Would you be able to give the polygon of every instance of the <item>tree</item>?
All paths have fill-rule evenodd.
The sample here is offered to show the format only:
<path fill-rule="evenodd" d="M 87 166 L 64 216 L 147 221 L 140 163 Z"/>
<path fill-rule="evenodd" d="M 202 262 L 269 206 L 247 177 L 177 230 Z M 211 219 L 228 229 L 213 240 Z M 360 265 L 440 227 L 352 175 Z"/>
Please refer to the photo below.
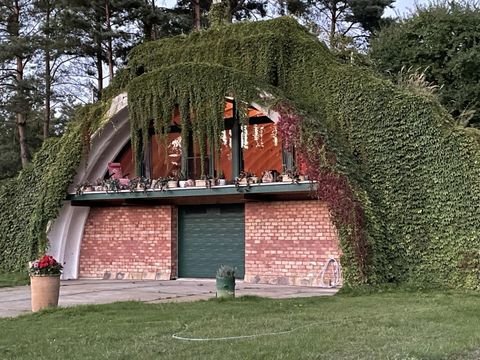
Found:
<path fill-rule="evenodd" d="M 395 0 L 285 0 L 281 0 L 280 4 L 281 8 L 280 14 L 290 13 L 298 16 L 302 19 L 317 33 L 328 43 L 331 48 L 336 48 L 340 42 L 345 43 L 344 37 L 350 37 L 354 40 L 361 39 L 368 39 L 372 32 L 392 19 L 383 18 L 384 9 L 392 5 Z"/>
<path fill-rule="evenodd" d="M 253 18 L 266 16 L 267 12 L 267 0 L 217 0 L 216 6 L 221 5 L 222 9 L 225 9 L 223 21 L 230 24 L 233 20 L 240 21 Z M 176 10 L 186 10 L 193 14 L 193 29 L 198 31 L 202 26 L 206 26 L 207 22 L 206 18 L 208 13 L 215 4 L 215 2 L 211 0 L 178 0 L 177 3 Z"/>
<path fill-rule="evenodd" d="M 35 25 L 28 21 L 32 13 L 32 3 L 27 0 L 5 0 L 0 2 L 0 85 L 8 91 L 0 93 L 0 107 L 8 114 L 14 114 L 19 143 L 20 155 L 22 167 L 26 166 L 30 159 L 30 153 L 27 142 L 27 116 L 32 106 L 35 96 L 34 78 L 27 73 L 27 68 L 35 53 L 34 37 L 36 32 Z"/>
<path fill-rule="evenodd" d="M 378 33 L 371 43 L 370 55 L 375 68 L 393 78 L 404 69 L 410 69 L 424 74 L 426 82 L 437 86 L 440 101 L 451 113 L 460 125 L 480 127 L 480 56 L 480 9 L 472 3 L 450 3 L 442 2 L 423 7 L 418 7 L 416 11 L 412 16 L 382 30 Z"/>

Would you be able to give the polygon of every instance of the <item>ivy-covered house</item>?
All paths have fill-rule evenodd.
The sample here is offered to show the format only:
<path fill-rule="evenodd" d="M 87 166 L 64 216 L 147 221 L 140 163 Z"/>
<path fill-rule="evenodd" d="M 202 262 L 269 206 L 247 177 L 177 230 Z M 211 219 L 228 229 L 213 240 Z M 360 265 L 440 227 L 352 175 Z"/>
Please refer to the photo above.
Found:
<path fill-rule="evenodd" d="M 317 286 L 328 283 L 321 272 L 332 259 L 341 262 L 343 282 L 350 285 L 412 282 L 419 285 L 480 288 L 480 145 L 477 130 L 458 128 L 434 97 L 396 86 L 363 69 L 338 63 L 325 46 L 292 19 L 282 18 L 276 20 L 219 27 L 195 34 L 147 43 L 132 50 L 128 67 L 111 86 L 107 100 L 81 110 L 64 138 L 47 142 L 35 158 L 33 166 L 1 189 L 0 268 L 7 270 L 18 269 L 46 246 L 45 231 L 50 220 L 48 251 L 65 263 L 64 277 L 176 279 L 198 277 L 214 277 L 217 266 L 224 263 L 237 267 L 237 274 L 246 281 Z M 171 176 L 198 179 L 203 175 L 217 179 L 223 173 L 229 185 L 173 188 L 157 181 L 154 189 L 119 190 L 112 178 L 124 176 L 124 184 L 136 185 L 134 178 L 164 179 Z M 108 191 L 75 192 L 76 186 L 98 180 L 108 182 Z M 265 180 L 259 184 L 240 181 L 243 170 Z M 296 172 L 309 180 L 290 178 Z"/>

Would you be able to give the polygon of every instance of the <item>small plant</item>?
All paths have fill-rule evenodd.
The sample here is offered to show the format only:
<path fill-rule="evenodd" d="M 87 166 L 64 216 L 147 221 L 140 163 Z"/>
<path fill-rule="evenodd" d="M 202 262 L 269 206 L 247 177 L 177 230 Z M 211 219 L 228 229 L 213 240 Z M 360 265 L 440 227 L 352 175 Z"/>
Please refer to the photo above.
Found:
<path fill-rule="evenodd" d="M 137 190 L 141 190 L 144 192 L 145 192 L 150 188 L 151 184 L 151 180 L 142 176 L 138 178 L 137 189 Z"/>
<path fill-rule="evenodd" d="M 218 179 L 225 179 L 225 176 L 222 170 L 219 171 Z"/>
<path fill-rule="evenodd" d="M 95 191 L 104 191 L 106 186 L 104 180 L 100 178 L 97 178 L 96 182 L 95 180 L 95 187 L 94 185 Z"/>
<path fill-rule="evenodd" d="M 154 183 L 156 184 L 153 187 L 153 189 L 156 189 L 162 191 L 166 191 L 168 187 L 168 184 L 169 178 L 165 178 L 161 177 L 162 178 L 158 178 Z"/>
<path fill-rule="evenodd" d="M 31 276 L 54 275 L 61 275 L 63 268 L 62 264 L 58 263 L 53 256 L 45 255 L 38 259 L 30 262 L 28 271 Z"/>
<path fill-rule="evenodd" d="M 221 278 L 234 278 L 235 276 L 235 269 L 232 267 L 228 265 L 221 265 L 218 269 L 216 275 L 216 277 Z"/>
<path fill-rule="evenodd" d="M 119 179 L 116 179 L 110 178 L 105 181 L 106 192 L 109 193 L 115 193 L 121 190 L 121 187 Z"/>
<path fill-rule="evenodd" d="M 288 178 L 286 179 L 291 179 L 292 183 L 297 184 L 299 183 L 300 179 L 300 175 L 296 169 L 297 168 L 294 168 L 290 170 L 286 170 L 284 174 L 281 176 L 285 176 Z"/>

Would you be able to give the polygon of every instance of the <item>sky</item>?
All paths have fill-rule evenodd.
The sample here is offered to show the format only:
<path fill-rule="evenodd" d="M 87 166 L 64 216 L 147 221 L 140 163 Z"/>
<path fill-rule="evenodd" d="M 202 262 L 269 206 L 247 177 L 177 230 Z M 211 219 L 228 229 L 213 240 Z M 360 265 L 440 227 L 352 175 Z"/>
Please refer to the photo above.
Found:
<path fill-rule="evenodd" d="M 419 4 L 427 4 L 430 0 L 396 0 L 394 4 L 395 9 L 387 9 L 386 14 L 384 15 L 393 17 L 397 16 L 401 16 L 407 14 L 414 9 L 416 3 Z M 156 4 L 159 6 L 173 7 L 177 1 L 173 0 L 155 0 Z"/>
<path fill-rule="evenodd" d="M 396 0 L 393 5 L 396 8 L 392 9 L 388 9 L 385 13 L 386 16 L 391 16 L 393 17 L 398 15 L 400 16 L 408 14 L 409 12 L 415 8 L 415 4 L 420 4 L 418 5 L 427 4 L 430 2 L 427 0 Z"/>

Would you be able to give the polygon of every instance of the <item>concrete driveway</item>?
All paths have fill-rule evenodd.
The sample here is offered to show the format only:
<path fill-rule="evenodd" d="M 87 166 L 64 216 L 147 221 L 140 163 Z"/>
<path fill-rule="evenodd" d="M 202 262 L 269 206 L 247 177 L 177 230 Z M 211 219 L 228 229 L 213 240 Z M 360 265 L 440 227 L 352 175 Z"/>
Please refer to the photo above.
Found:
<path fill-rule="evenodd" d="M 131 300 L 152 303 L 175 301 L 189 301 L 204 300 L 215 297 L 215 280 L 196 280 L 180 279 L 182 280 L 160 281 L 118 280 L 70 280 L 62 281 L 60 291 L 59 306 L 71 306 L 85 304 L 100 304 Z M 326 296 L 335 294 L 338 289 L 324 289 L 320 288 L 278 285 L 253 284 L 236 281 L 236 296 L 251 295 L 270 298 L 285 298 L 319 296 Z M 10 317 L 31 312 L 30 286 L 19 286 L 8 288 L 0 288 L 0 317 Z"/>

